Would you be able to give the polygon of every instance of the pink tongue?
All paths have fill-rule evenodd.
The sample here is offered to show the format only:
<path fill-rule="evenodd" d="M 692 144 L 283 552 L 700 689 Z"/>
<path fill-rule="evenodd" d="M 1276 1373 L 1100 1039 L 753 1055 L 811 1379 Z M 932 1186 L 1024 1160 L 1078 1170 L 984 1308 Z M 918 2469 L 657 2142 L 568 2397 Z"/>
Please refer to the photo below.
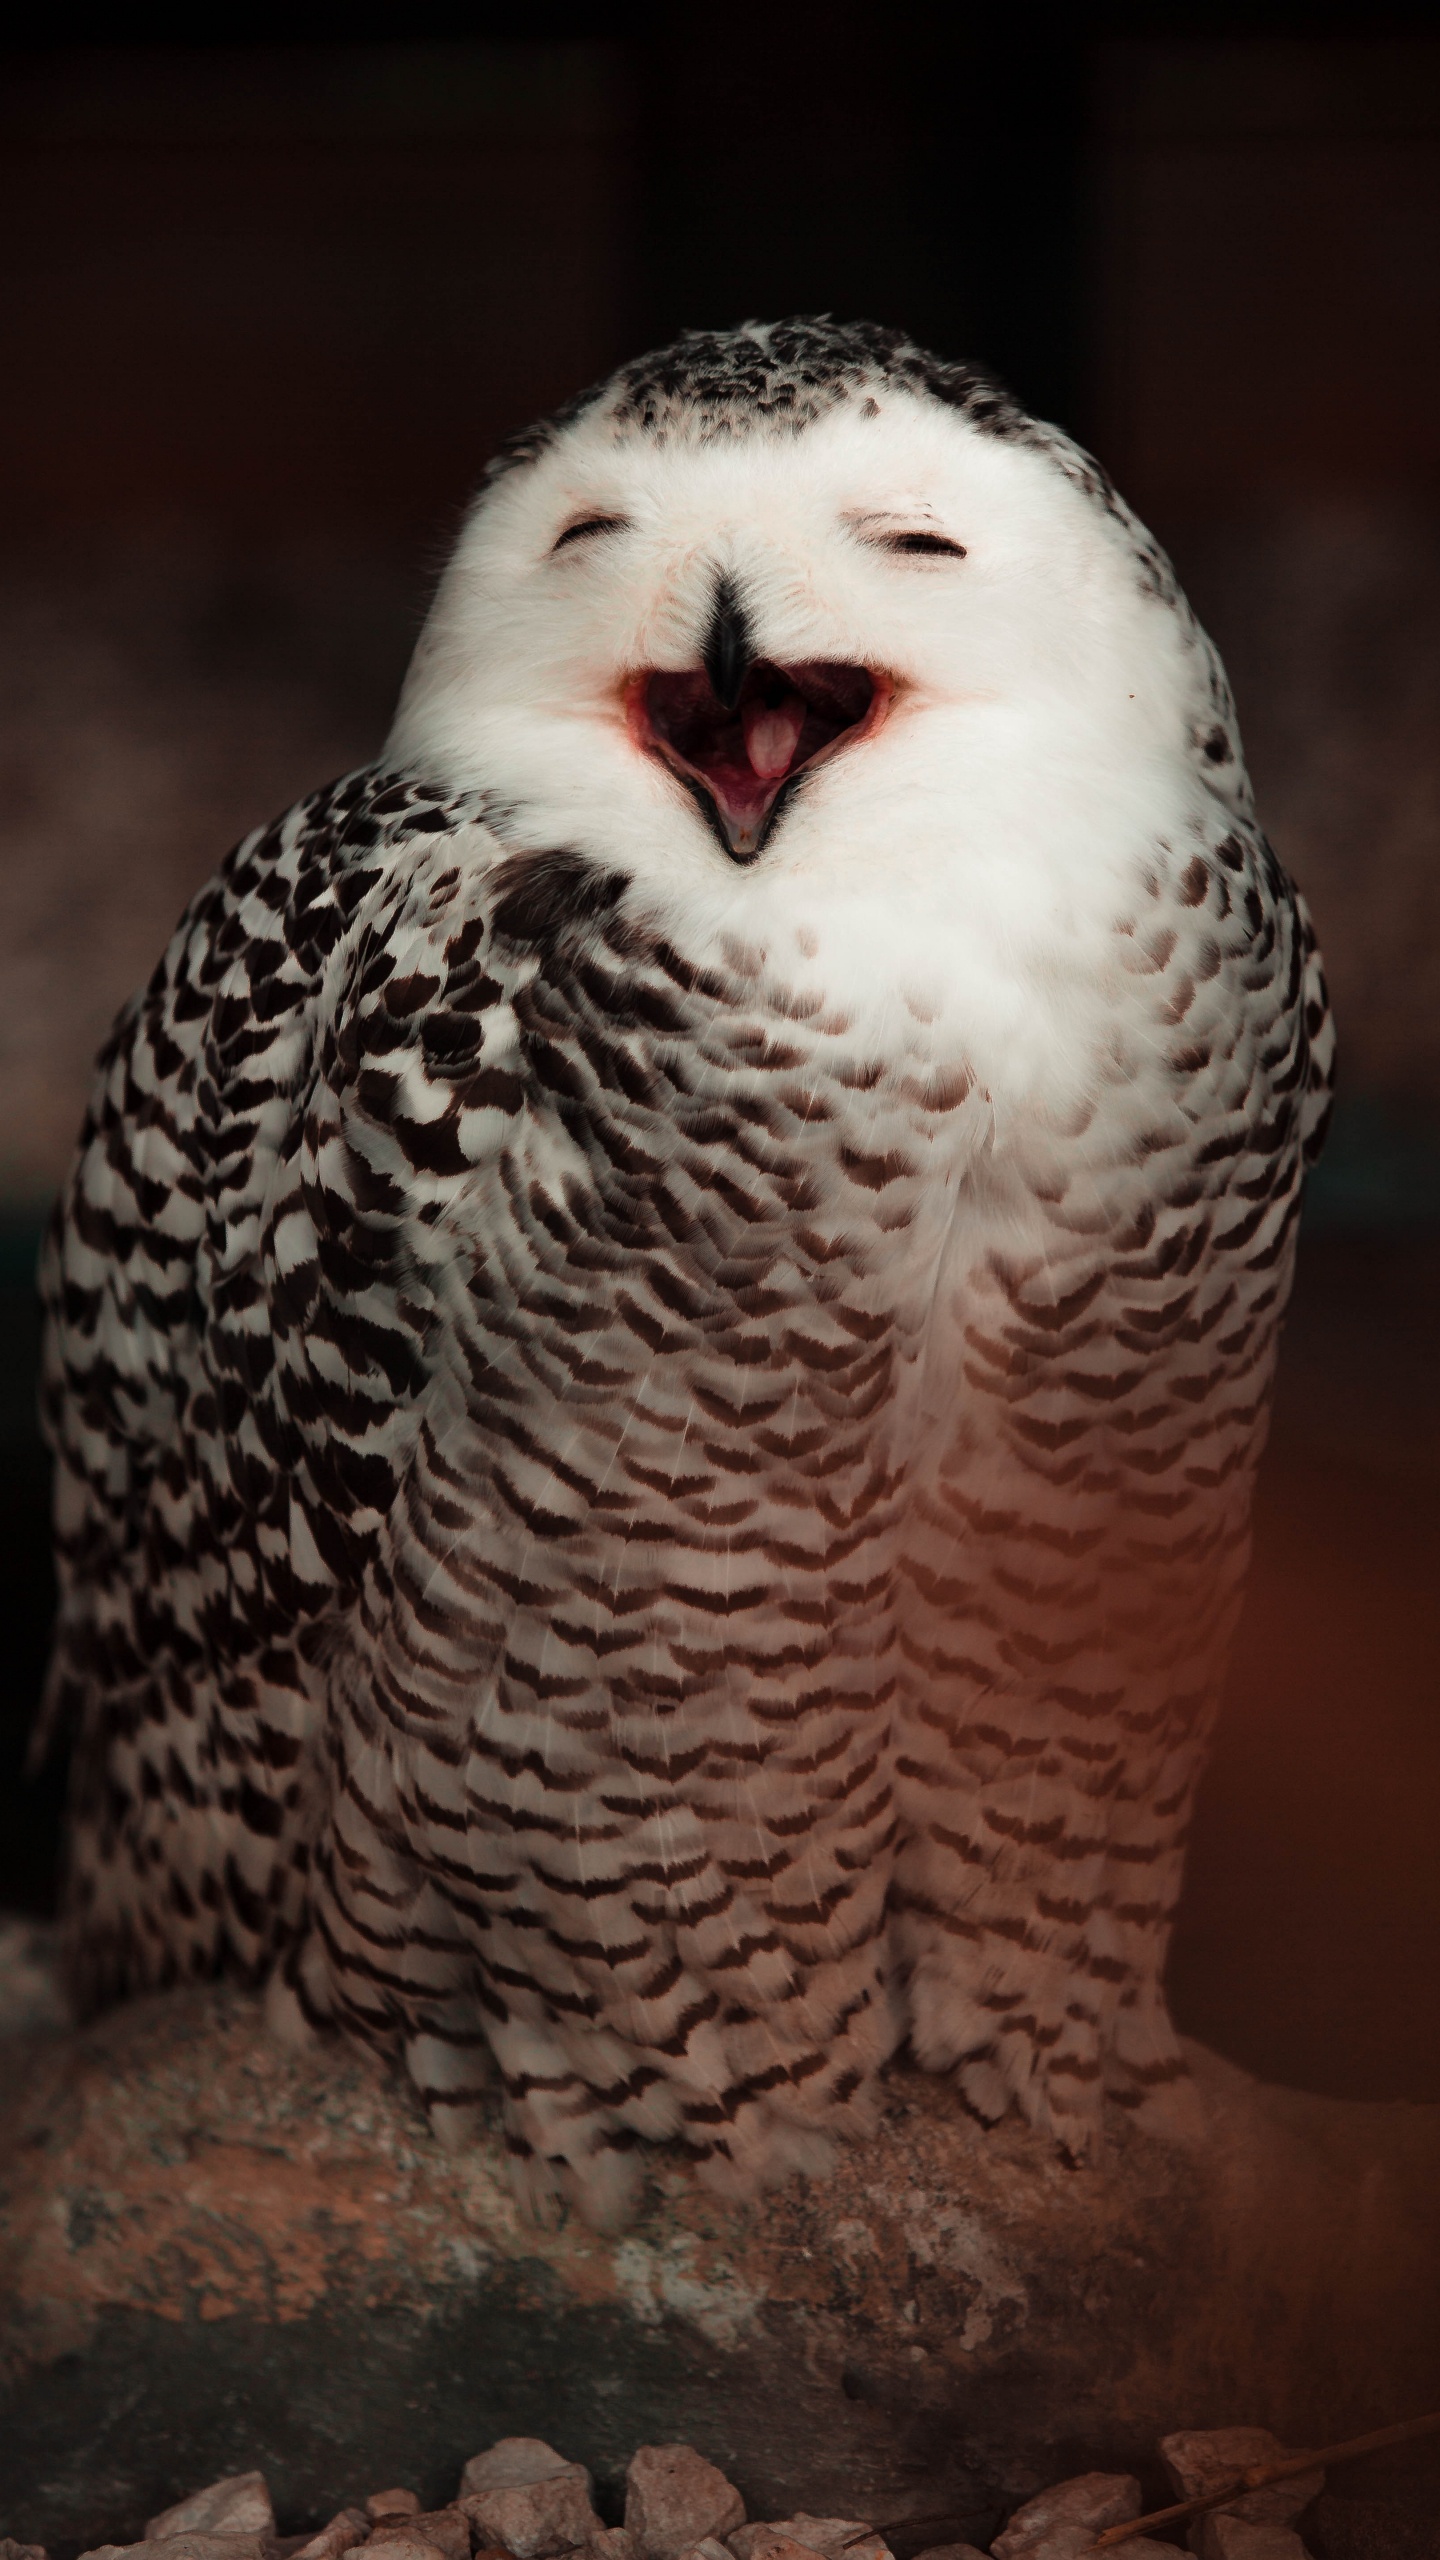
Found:
<path fill-rule="evenodd" d="M 798 696 L 793 694 L 775 710 L 755 702 L 746 706 L 742 715 L 748 758 L 756 776 L 768 780 L 783 775 L 791 764 L 804 724 L 805 706 Z"/>

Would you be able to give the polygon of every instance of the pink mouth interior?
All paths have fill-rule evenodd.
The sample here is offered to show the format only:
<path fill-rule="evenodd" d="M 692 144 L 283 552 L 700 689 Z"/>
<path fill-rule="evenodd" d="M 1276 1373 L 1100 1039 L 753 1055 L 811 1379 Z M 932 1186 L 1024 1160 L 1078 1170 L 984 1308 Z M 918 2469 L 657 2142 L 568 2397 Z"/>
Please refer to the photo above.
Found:
<path fill-rule="evenodd" d="M 766 822 L 787 782 L 819 762 L 846 739 L 873 725 L 888 695 L 882 681 L 863 666 L 815 661 L 784 668 L 762 660 L 751 663 L 734 710 L 720 703 L 703 668 L 641 676 L 631 689 L 631 719 L 640 740 L 692 784 L 700 784 L 716 810 L 732 856 L 746 860 L 761 848 Z"/>

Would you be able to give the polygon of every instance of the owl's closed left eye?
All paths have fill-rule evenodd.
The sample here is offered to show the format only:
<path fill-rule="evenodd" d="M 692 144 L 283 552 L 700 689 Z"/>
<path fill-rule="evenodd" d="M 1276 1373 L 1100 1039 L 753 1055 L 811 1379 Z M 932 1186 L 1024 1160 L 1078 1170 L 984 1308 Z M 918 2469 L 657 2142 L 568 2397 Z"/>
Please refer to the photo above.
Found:
<path fill-rule="evenodd" d="M 566 526 L 559 534 L 552 546 L 552 555 L 573 543 L 601 535 L 629 529 L 630 519 L 619 514 L 595 514 L 577 519 Z"/>

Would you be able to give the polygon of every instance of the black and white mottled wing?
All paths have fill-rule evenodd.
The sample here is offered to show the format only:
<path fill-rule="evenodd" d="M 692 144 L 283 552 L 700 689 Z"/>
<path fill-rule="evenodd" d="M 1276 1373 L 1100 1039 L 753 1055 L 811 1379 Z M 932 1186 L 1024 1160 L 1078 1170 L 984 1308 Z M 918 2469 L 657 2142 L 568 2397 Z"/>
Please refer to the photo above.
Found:
<path fill-rule="evenodd" d="M 148 987 L 122 1014 L 101 1058 L 93 1101 L 47 1247 L 42 1280 L 48 1315 L 43 1411 L 55 1458 L 60 1611 L 47 1720 L 77 1735 L 69 1860 L 71 1945 L 80 1991 L 91 2000 L 232 1962 L 258 1976 L 294 1929 L 303 1900 L 326 1648 L 352 1597 L 415 1431 L 433 1318 L 414 1230 L 423 1202 L 366 1183 L 355 1159 L 334 1155 L 334 1096 L 382 989 L 405 971 L 407 918 L 420 894 L 422 967 L 447 909 L 444 847 L 471 812 L 422 787 L 367 773 L 318 794 L 244 842 L 183 918 Z"/>

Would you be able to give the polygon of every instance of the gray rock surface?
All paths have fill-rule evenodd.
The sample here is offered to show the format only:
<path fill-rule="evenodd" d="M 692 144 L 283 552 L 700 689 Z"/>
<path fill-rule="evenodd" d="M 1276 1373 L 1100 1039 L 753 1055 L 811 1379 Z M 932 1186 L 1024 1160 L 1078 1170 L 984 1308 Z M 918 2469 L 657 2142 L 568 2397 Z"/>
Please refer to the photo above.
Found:
<path fill-rule="evenodd" d="M 1073 2548 L 1083 2550 L 1085 2536 L 1092 2538 L 1108 2527 L 1138 2517 L 1143 2509 L 1139 2480 L 1129 2475 L 1097 2472 L 1076 2476 L 1054 2485 L 1018 2508 L 992 2546 L 993 2560 L 1068 2560 L 1067 2537 L 1080 2536 Z"/>
<path fill-rule="evenodd" d="M 434 2560 L 437 2552 L 442 2560 L 471 2560 L 472 2536 L 469 2518 L 457 2505 L 437 2510 L 384 2519 L 374 2527 L 366 2545 L 367 2554 L 374 2553 L 377 2560 Z"/>
<path fill-rule="evenodd" d="M 627 2467 L 624 2524 L 637 2560 L 677 2560 L 690 2546 L 708 2538 L 723 2539 L 745 2523 L 745 2502 L 720 2470 L 684 2443 L 640 2446 Z"/>
<path fill-rule="evenodd" d="M 1216 2430 L 1175 2432 L 1162 2438 L 1159 2449 L 1165 2471 L 1179 2499 L 1208 2495 L 1239 2471 L 1286 2461 L 1291 2451 L 1264 2427 L 1234 2426 Z M 1287 2525 L 1317 2498 L 1325 2484 L 1323 2470 L 1316 2469 L 1247 2493 L 1228 2504 L 1225 2513 L 1254 2524 Z M 1192 2548 L 1200 2548 L 1200 2528 L 1191 2535 Z"/>
<path fill-rule="evenodd" d="M 1087 2560 L 1095 2548 L 1095 2529 L 1082 2522 L 1062 2521 L 1050 2525 L 1037 2536 L 1016 2547 L 1024 2556 L 1024 2560 Z"/>
<path fill-rule="evenodd" d="M 782 2524 L 760 2524 L 748 2529 L 747 2560 L 814 2560 L 813 2547 L 801 2541 Z"/>
<path fill-rule="evenodd" d="M 1284 2524 L 1252 2521 L 1226 2512 L 1215 2512 L 1203 2518 L 1198 2547 L 1200 2560 L 1307 2560 L 1304 2544 L 1297 2533 Z"/>
<path fill-rule="evenodd" d="M 458 2508 L 411 2517 L 393 2519 L 376 2528 L 364 2546 L 367 2556 L 373 2553 L 376 2560 L 438 2560 L 471 2560 L 472 2538 L 468 2519 Z"/>
<path fill-rule="evenodd" d="M 156 2560 L 157 2551 L 163 2552 L 163 2560 L 273 2560 L 273 2537 L 269 2531 L 245 2533 L 227 2532 L 214 2533 L 185 2528 L 160 2540 L 150 2537 L 126 2544 L 94 2545 L 82 2560 L 115 2560 L 118 2553 L 126 2560 Z"/>
<path fill-rule="evenodd" d="M 515 2560 L 542 2560 L 587 2544 L 602 2530 L 591 2502 L 591 2476 L 583 2466 L 564 2457 L 541 2439 L 509 2436 L 465 2463 L 457 2505 L 487 2542 L 503 2545 Z"/>
<path fill-rule="evenodd" d="M 803 2513 L 769 2524 L 747 2526 L 727 2537 L 730 2552 L 739 2560 L 767 2560 L 766 2536 L 782 2536 L 824 2560 L 891 2560 L 886 2543 L 867 2523 L 851 2519 L 824 2518 Z"/>
<path fill-rule="evenodd" d="M 354 2507 L 342 2509 L 292 2555 L 292 2560 L 340 2560 L 342 2555 L 367 2539 L 370 2529 L 369 2518 Z"/>
<path fill-rule="evenodd" d="M 262 2473 L 254 2470 L 218 2480 L 167 2508 L 146 2522 L 145 2540 L 169 2540 L 184 2533 L 264 2535 L 275 2531 L 275 2519 L 267 2481 Z"/>
<path fill-rule="evenodd" d="M 562 2511 L 530 2538 L 532 2557 L 602 2536 L 583 2462 L 615 2515 L 635 2445 L 688 2442 L 764 2517 L 865 2518 L 903 2554 L 944 2543 L 987 2546 L 1015 2508 L 1082 2464 L 1122 2472 L 1147 2462 L 1167 2428 L 1212 2429 L 1251 2414 L 1284 2441 L 1326 2442 L 1440 2398 L 1440 2108 L 1327 2101 L 1268 2087 L 1191 2047 L 1206 2136 L 1197 2151 L 1163 2147 L 1117 2121 L 1104 2159 L 1076 2170 L 1017 2121 L 983 2132 L 942 2080 L 900 2068 L 889 2077 L 877 2135 L 843 2153 L 834 2174 L 730 2208 L 699 2192 L 682 2162 L 657 2150 L 640 2222 L 608 2239 L 563 2216 L 547 2231 L 518 2220 L 498 2130 L 465 2155 L 442 2153 L 400 2078 L 335 2044 L 297 2057 L 263 2037 L 256 2002 L 234 1991 L 190 1989 L 131 2004 L 77 2033 L 11 2041 L 0 2105 L 0 2435 L 7 2448 L 7 2529 L 59 2559 L 128 2536 L 202 2480 L 262 2468 L 285 2536 L 345 2507 L 375 2481 L 404 2481 L 432 2513 L 455 2497 L 459 2456 L 496 2438 L 544 2439 L 545 2479 L 510 2480 L 525 2501 L 549 2479 Z"/>

